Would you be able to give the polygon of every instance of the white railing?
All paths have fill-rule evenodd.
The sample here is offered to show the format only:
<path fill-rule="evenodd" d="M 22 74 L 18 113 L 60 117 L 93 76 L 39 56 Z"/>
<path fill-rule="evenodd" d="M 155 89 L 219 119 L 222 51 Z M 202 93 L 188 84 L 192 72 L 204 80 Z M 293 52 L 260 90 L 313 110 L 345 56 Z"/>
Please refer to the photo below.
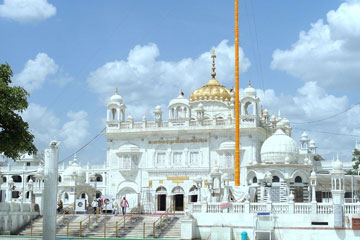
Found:
<path fill-rule="evenodd" d="M 270 212 L 276 214 L 332 214 L 334 210 L 333 209 L 333 204 L 325 203 L 293 203 L 253 203 L 246 202 L 244 203 L 233 203 L 230 207 L 229 211 L 224 211 L 221 207 L 222 203 L 193 203 L 191 211 L 195 213 L 200 213 L 206 209 L 206 213 L 220 213 L 224 212 L 235 213 L 253 213 Z M 360 203 L 344 203 L 344 214 L 360 214 Z M 201 206 L 206 204 L 205 208 Z"/>
<path fill-rule="evenodd" d="M 332 204 L 324 203 L 318 203 L 317 206 L 317 213 L 320 214 L 329 214 L 333 213 L 333 206 Z"/>
<path fill-rule="evenodd" d="M 267 212 L 267 208 L 266 203 L 251 203 L 250 206 L 250 213 L 256 213 L 263 212 Z"/>
<path fill-rule="evenodd" d="M 285 214 L 289 213 L 289 204 L 279 203 L 273 203 L 272 206 L 272 212 L 278 214 Z"/>
<path fill-rule="evenodd" d="M 226 120 L 224 119 L 219 119 L 217 120 L 216 121 L 216 125 L 222 125 L 220 126 L 225 125 L 226 125 Z"/>
<path fill-rule="evenodd" d="M 310 214 L 312 209 L 310 203 L 295 203 L 294 213 L 299 214 Z"/>
<path fill-rule="evenodd" d="M 245 211 L 245 207 L 243 203 L 234 203 L 233 206 L 233 212 L 236 213 L 244 213 Z"/>
<path fill-rule="evenodd" d="M 207 205 L 207 212 L 210 213 L 218 213 L 222 212 L 220 208 L 220 204 L 218 203 L 211 203 Z"/>
<path fill-rule="evenodd" d="M 135 122 L 134 124 L 134 128 L 143 128 L 143 123 L 141 122 Z"/>
<path fill-rule="evenodd" d="M 345 214 L 360 214 L 360 203 L 345 203 L 344 206 L 344 210 Z"/>
<path fill-rule="evenodd" d="M 194 203 L 193 205 L 193 209 L 192 209 L 194 213 L 200 213 L 201 211 L 201 204 Z"/>

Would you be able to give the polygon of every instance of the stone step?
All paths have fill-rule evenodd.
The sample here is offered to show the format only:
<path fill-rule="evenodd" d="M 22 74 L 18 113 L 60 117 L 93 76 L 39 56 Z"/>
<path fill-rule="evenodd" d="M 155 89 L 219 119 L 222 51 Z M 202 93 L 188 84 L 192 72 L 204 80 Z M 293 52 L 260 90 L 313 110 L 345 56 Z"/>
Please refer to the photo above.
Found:
<path fill-rule="evenodd" d="M 90 231 L 88 221 L 89 215 L 65 215 L 65 219 L 62 215 L 57 217 L 57 236 L 66 237 L 67 235 L 75 237 L 79 237 L 80 233 L 80 222 L 82 222 L 82 237 L 104 237 L 104 224 L 106 221 L 106 237 L 137 238 L 143 238 L 144 234 L 143 229 L 145 222 L 145 237 L 149 238 L 153 238 L 153 222 L 159 218 L 159 215 L 134 215 L 132 219 L 127 216 L 124 229 L 123 216 L 105 215 L 99 215 L 96 222 L 94 214 L 90 216 Z M 161 228 L 156 228 L 156 237 L 165 238 L 175 238 L 179 239 L 181 235 L 180 216 L 176 215 L 175 218 L 173 215 L 169 217 L 169 222 L 164 224 Z M 42 236 L 42 217 L 33 222 L 32 227 L 32 235 L 37 236 Z M 31 233 L 30 224 L 19 235 L 30 235 Z M 116 222 L 118 222 L 118 231 L 116 237 Z M 67 222 L 69 222 L 69 227 L 67 230 Z"/>

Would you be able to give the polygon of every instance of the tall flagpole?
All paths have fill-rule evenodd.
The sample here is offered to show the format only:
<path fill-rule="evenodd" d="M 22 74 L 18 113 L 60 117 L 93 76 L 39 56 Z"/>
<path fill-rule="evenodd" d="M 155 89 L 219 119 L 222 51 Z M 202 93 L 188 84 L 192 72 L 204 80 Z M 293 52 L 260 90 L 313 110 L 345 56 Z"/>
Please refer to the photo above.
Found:
<path fill-rule="evenodd" d="M 239 149 L 240 145 L 240 139 L 239 118 L 239 37 L 238 16 L 238 0 L 235 0 L 235 186 L 240 186 L 240 153 Z"/>

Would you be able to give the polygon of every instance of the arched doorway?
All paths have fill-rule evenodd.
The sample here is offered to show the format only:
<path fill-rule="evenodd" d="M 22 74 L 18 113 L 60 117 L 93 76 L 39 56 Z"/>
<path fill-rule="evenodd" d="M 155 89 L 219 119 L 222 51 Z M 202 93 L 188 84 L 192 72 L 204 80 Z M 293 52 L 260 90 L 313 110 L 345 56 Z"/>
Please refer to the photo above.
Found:
<path fill-rule="evenodd" d="M 189 191 L 189 201 L 187 202 L 193 203 L 198 201 L 198 190 L 196 186 L 195 185 L 191 187 Z"/>
<path fill-rule="evenodd" d="M 126 188 L 122 188 L 118 193 L 117 192 L 116 199 L 120 205 L 120 203 L 122 198 L 125 196 L 128 202 L 129 206 L 130 209 L 138 206 L 138 195 L 134 189 L 129 187 L 124 187 Z"/>
<path fill-rule="evenodd" d="M 167 191 L 165 187 L 161 186 L 156 189 L 157 205 L 157 211 L 166 211 L 166 201 Z"/>
<path fill-rule="evenodd" d="M 184 211 L 184 190 L 179 185 L 172 190 L 173 200 L 173 202 L 175 210 L 176 211 Z"/>

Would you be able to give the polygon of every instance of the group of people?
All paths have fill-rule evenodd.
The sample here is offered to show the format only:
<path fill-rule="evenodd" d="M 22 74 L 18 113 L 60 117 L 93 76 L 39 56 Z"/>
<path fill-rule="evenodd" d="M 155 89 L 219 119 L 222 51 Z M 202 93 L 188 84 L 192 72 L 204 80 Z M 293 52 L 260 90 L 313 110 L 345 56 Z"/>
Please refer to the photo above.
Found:
<path fill-rule="evenodd" d="M 99 199 L 94 199 L 91 205 L 95 215 L 98 209 L 105 209 L 106 211 L 105 205 L 109 205 L 110 201 L 106 202 L 107 199 L 97 198 Z M 126 213 L 126 208 L 130 207 L 129 206 L 129 204 L 124 195 L 120 203 L 121 210 L 123 215 L 127 214 Z M 107 209 L 111 209 L 113 214 L 118 214 L 119 212 L 119 206 L 117 201 L 116 201 L 113 197 L 111 205 L 113 205 Z"/>

